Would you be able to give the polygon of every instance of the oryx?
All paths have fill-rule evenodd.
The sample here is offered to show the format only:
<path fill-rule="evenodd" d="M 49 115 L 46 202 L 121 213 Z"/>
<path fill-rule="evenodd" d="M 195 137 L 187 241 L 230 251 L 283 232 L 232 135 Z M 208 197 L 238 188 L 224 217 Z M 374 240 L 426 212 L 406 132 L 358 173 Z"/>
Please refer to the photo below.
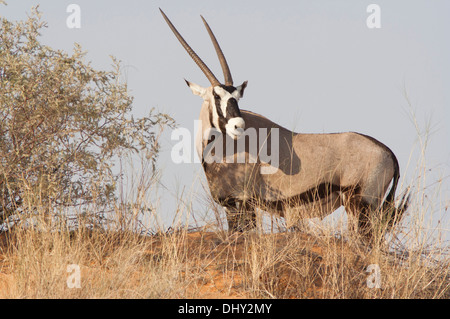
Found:
<path fill-rule="evenodd" d="M 229 229 L 234 232 L 255 226 L 255 209 L 259 208 L 279 215 L 291 221 L 304 217 L 324 217 L 343 205 L 348 213 L 357 217 L 359 231 L 368 236 L 370 218 L 377 214 L 383 217 L 390 226 L 401 217 L 407 206 L 408 200 L 404 196 L 399 206 L 395 207 L 395 193 L 399 178 L 399 164 L 392 151 L 374 138 L 358 133 L 314 134 L 303 134 L 290 131 L 256 113 L 239 109 L 238 102 L 243 95 L 248 82 L 234 87 L 228 64 L 216 39 L 205 19 L 201 17 L 215 48 L 224 73 L 225 83 L 221 84 L 211 71 L 186 42 L 161 9 L 164 18 L 179 41 L 206 76 L 211 83 L 210 87 L 205 88 L 191 82 L 185 81 L 193 93 L 203 98 L 200 114 L 201 129 L 197 136 L 197 150 L 201 159 L 212 197 L 226 209 Z M 252 154 L 249 143 L 244 143 L 244 149 L 235 148 L 237 143 L 248 136 L 246 132 L 252 129 L 256 133 L 257 145 L 264 145 L 270 150 L 277 150 L 278 159 L 276 167 L 259 159 L 259 153 Z M 218 147 L 224 149 L 220 156 L 223 161 L 207 161 L 213 148 L 217 154 Z M 244 162 L 226 160 L 226 147 L 233 147 L 232 159 L 243 158 Z M 214 129 L 226 138 L 216 138 L 212 141 L 211 135 L 206 133 Z M 268 173 L 263 173 L 261 168 L 274 168 Z M 392 185 L 388 195 L 384 198 L 391 181 Z"/>

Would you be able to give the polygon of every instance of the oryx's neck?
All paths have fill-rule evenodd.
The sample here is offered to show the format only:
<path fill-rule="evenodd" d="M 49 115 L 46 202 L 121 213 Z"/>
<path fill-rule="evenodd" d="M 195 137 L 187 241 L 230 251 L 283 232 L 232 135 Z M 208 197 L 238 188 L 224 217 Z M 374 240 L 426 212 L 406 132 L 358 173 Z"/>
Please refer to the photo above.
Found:
<path fill-rule="evenodd" d="M 199 119 L 200 123 L 196 136 L 196 148 L 199 159 L 202 160 L 203 158 L 203 151 L 207 144 L 208 140 L 204 138 L 205 134 L 212 128 L 211 117 L 211 110 L 210 106 L 208 102 L 204 101 L 201 108 Z"/>

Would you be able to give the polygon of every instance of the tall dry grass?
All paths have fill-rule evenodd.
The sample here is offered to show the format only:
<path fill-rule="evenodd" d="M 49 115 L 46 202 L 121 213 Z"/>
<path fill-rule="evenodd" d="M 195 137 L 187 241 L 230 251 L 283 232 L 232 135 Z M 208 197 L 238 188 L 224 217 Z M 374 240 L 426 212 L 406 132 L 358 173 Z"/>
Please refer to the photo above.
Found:
<path fill-rule="evenodd" d="M 156 235 L 153 228 L 153 236 L 145 236 L 140 234 L 143 217 L 157 219 L 155 208 L 148 197 L 155 185 L 156 176 L 153 172 L 151 159 L 141 161 L 139 180 L 135 174 L 130 178 L 134 186 L 127 194 L 121 192 L 111 212 L 100 213 L 105 207 L 95 206 L 95 199 L 87 206 L 76 208 L 51 207 L 47 204 L 38 206 L 39 194 L 35 194 L 36 199 L 33 203 L 33 209 L 29 216 L 22 215 L 19 221 L 15 223 L 2 233 L 2 245 L 0 245 L 0 272 L 4 274 L 0 279 L 0 287 L 4 287 L 0 293 L 2 298 L 171 298 L 184 296 L 184 279 L 179 276 L 185 266 L 179 255 L 179 238 L 161 232 Z"/>
<path fill-rule="evenodd" d="M 425 216 L 430 216 L 444 206 L 439 200 L 439 185 L 431 189 L 423 179 L 427 178 L 425 162 L 419 161 L 416 169 L 417 173 L 411 184 L 412 200 L 406 218 L 385 237 L 385 229 L 378 228 L 374 230 L 378 240 L 370 247 L 364 244 L 357 232 L 348 227 L 338 230 L 325 227 L 313 229 L 301 226 L 297 232 L 286 231 L 283 219 L 274 219 L 272 225 L 264 225 L 260 217 L 256 230 L 239 234 L 229 235 L 226 229 L 223 212 L 208 197 L 204 202 L 213 212 L 217 222 L 195 230 L 179 221 L 188 220 L 183 214 L 191 214 L 188 202 L 181 200 L 171 229 L 160 227 L 158 206 L 153 192 L 159 176 L 148 174 L 151 164 L 141 161 L 140 167 L 135 168 L 127 183 L 133 186 L 130 191 L 121 193 L 114 212 L 98 225 L 84 218 L 91 215 L 98 216 L 98 207 L 91 205 L 76 211 L 59 211 L 53 216 L 48 213 L 54 210 L 47 206 L 31 215 L 27 221 L 2 234 L 0 249 L 0 293 L 3 298 L 210 298 L 237 297 L 272 298 L 450 298 L 450 264 L 448 243 L 442 240 L 449 225 L 441 225 L 430 232 Z M 141 228 L 144 223 L 155 225 L 150 229 Z M 79 269 L 78 278 L 74 269 L 73 264 Z M 350 217 L 343 225 L 353 223 Z M 79 287 L 74 284 L 79 277 Z M 39 197 L 37 193 L 34 208 Z"/>
<path fill-rule="evenodd" d="M 108 231 L 81 229 L 69 232 L 56 229 L 52 231 L 33 229 L 20 229 L 13 232 L 10 236 L 10 245 L 2 252 L 4 257 L 2 271 L 12 276 L 8 295 L 2 295 L 6 298 L 165 298 L 181 296 L 182 281 L 179 277 L 179 273 L 182 269 L 183 265 L 178 257 L 175 243 L 169 239 L 162 241 L 155 254 L 152 250 L 152 242 L 146 238 L 127 231 Z M 79 268 L 80 288 L 74 287 L 73 282 L 75 273 L 71 268 L 71 264 Z"/>
<path fill-rule="evenodd" d="M 2 297 L 7 298 L 188 298 L 240 296 L 260 298 L 449 298 L 450 273 L 448 251 L 425 243 L 409 248 L 405 245 L 388 250 L 385 244 L 370 248 L 361 243 L 358 233 L 347 233 L 339 237 L 332 233 L 308 234 L 301 230 L 297 232 L 269 232 L 255 231 L 231 236 L 217 227 L 214 232 L 198 230 L 193 232 L 187 227 L 179 228 L 175 231 L 157 232 L 146 237 L 128 230 L 118 229 L 100 230 L 79 226 L 76 230 L 70 230 L 62 223 L 58 225 L 45 225 L 50 222 L 46 219 L 39 224 L 49 226 L 17 228 L 8 235 L 8 245 L 2 245 L 0 271 L 8 277 L 7 289 L 2 289 Z M 71 288 L 70 281 L 74 272 L 67 268 L 71 265 L 78 265 L 80 270 L 80 288 Z M 216 295 L 204 287 L 214 288 L 221 293 Z"/>

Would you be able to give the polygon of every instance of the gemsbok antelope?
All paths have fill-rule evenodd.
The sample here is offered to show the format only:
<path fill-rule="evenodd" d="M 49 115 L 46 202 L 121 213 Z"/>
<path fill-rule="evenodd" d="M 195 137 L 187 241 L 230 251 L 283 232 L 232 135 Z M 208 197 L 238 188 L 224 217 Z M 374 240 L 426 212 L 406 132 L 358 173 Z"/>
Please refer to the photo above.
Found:
<path fill-rule="evenodd" d="M 358 231 L 366 237 L 372 236 L 370 229 L 375 217 L 389 228 L 400 219 L 407 207 L 409 201 L 405 193 L 397 208 L 395 204 L 395 193 L 399 179 L 399 165 L 396 157 L 390 149 L 372 137 L 353 132 L 329 134 L 305 134 L 292 132 L 258 114 L 239 109 L 238 102 L 243 96 L 247 81 L 238 86 L 234 86 L 230 70 L 224 55 L 214 35 L 205 19 L 201 17 L 214 46 L 224 73 L 225 83 L 221 84 L 208 67 L 190 47 L 161 9 L 160 10 L 165 20 L 179 41 L 210 82 L 212 86 L 205 88 L 191 82 L 185 81 L 193 93 L 203 98 L 200 114 L 201 128 L 197 135 L 196 145 L 213 199 L 226 209 L 229 230 L 233 232 L 253 228 L 256 222 L 255 210 L 258 208 L 284 217 L 288 226 L 305 217 L 325 217 L 343 205 L 347 213 L 356 217 Z M 270 163 L 261 159 L 260 148 L 255 152 L 252 145 L 264 146 L 270 152 L 277 153 L 278 158 Z M 256 141 L 238 144 L 247 139 Z M 212 137 L 211 131 L 220 132 Z M 389 193 L 385 195 L 392 181 Z"/>

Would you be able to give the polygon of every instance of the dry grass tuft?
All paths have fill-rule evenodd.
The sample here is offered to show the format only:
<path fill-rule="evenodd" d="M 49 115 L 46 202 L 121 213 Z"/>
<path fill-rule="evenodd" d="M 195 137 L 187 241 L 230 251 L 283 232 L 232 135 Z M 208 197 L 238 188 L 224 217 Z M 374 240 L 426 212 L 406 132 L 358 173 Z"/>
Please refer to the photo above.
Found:
<path fill-rule="evenodd" d="M 28 229 L 15 231 L 5 240 L 4 233 L 0 264 L 0 285 L 3 298 L 243 298 L 449 298 L 449 271 L 448 258 L 432 264 L 429 257 L 417 252 L 405 256 L 365 247 L 348 240 L 331 236 L 308 235 L 302 232 L 280 233 L 247 233 L 229 236 L 221 232 L 190 231 L 183 229 L 173 232 L 144 236 L 126 232 L 78 230 L 74 232 L 45 232 Z M 68 271 L 68 265 L 78 265 L 80 270 L 80 288 L 71 288 L 73 270 Z"/>

